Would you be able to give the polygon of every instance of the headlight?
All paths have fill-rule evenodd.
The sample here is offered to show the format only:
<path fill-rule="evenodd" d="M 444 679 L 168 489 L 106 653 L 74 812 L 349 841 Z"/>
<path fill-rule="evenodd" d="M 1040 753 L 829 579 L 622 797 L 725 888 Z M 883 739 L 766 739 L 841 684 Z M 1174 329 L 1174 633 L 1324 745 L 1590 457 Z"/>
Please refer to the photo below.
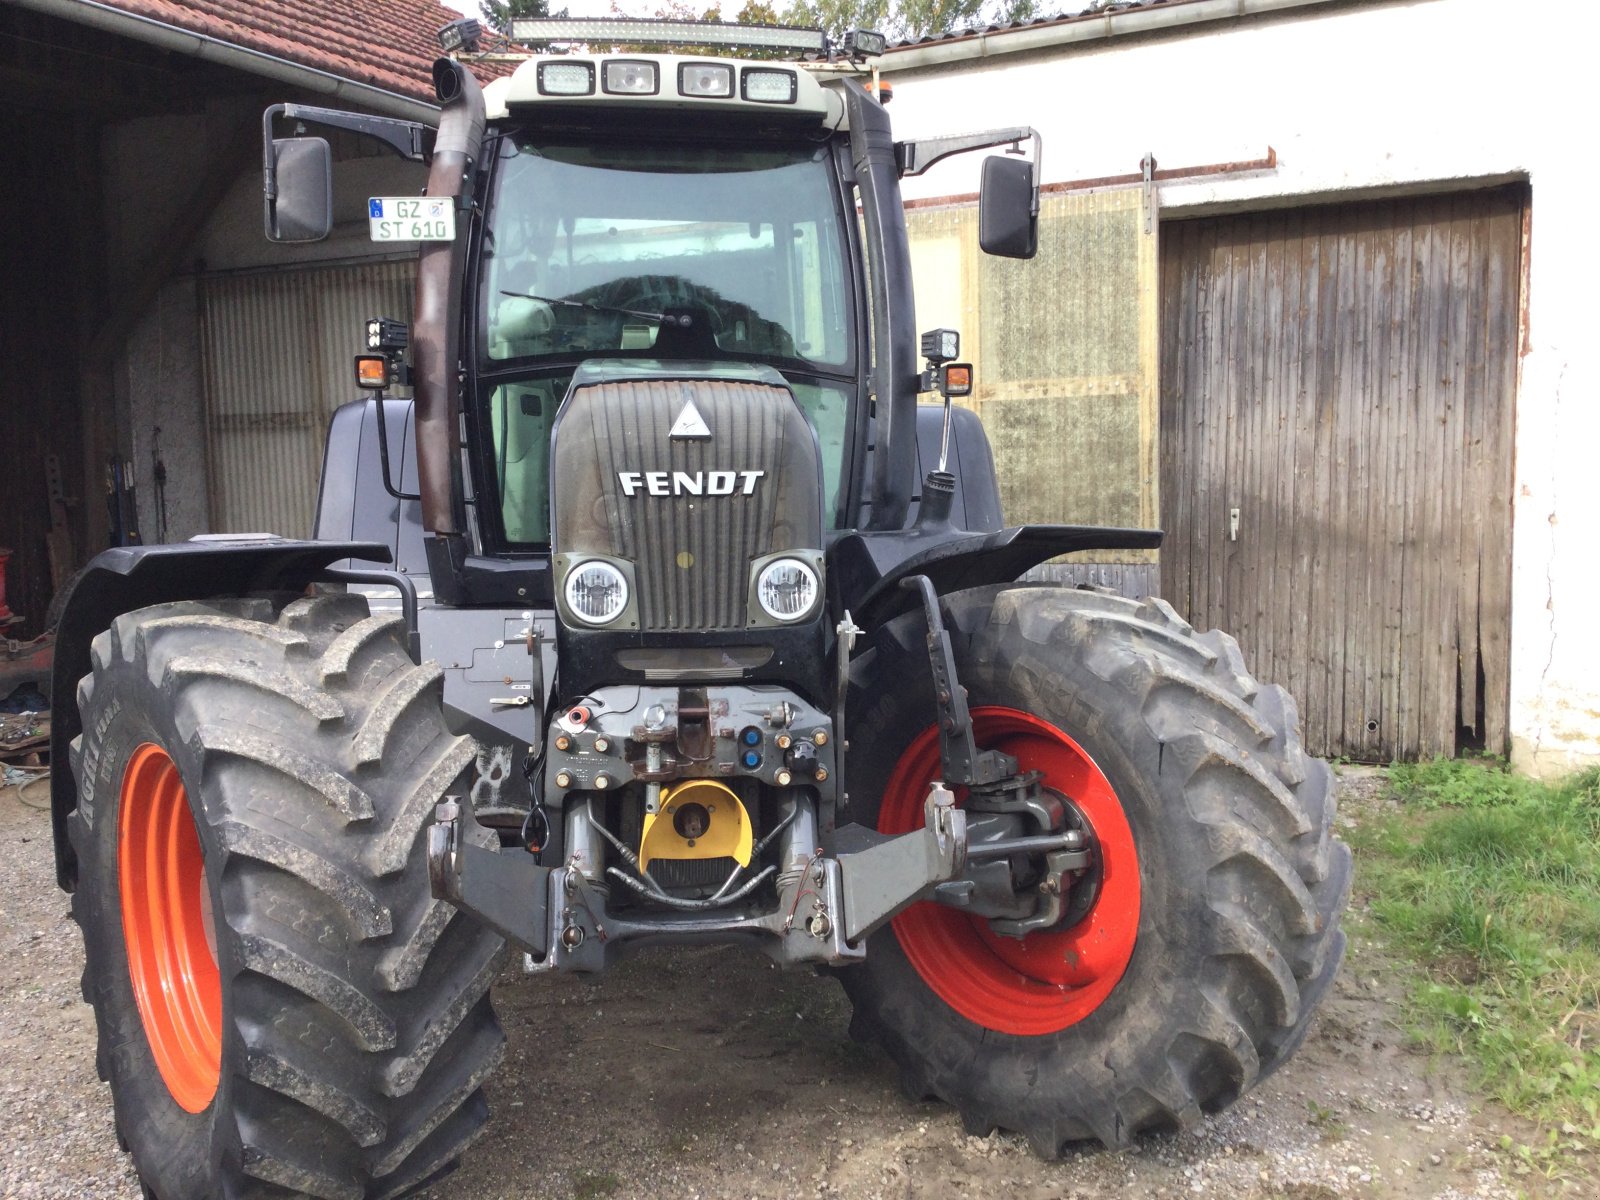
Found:
<path fill-rule="evenodd" d="M 629 596 L 627 581 L 619 570 L 611 564 L 598 560 L 590 560 L 575 566 L 567 575 L 565 586 L 565 600 L 573 615 L 586 624 L 601 625 L 609 623 L 621 615 L 626 607 Z"/>
<path fill-rule="evenodd" d="M 756 589 L 758 602 L 769 617 L 779 621 L 794 621 L 806 616 L 813 608 L 819 592 L 819 581 L 816 573 L 810 565 L 796 558 L 782 558 L 769 563 L 759 574 Z"/>

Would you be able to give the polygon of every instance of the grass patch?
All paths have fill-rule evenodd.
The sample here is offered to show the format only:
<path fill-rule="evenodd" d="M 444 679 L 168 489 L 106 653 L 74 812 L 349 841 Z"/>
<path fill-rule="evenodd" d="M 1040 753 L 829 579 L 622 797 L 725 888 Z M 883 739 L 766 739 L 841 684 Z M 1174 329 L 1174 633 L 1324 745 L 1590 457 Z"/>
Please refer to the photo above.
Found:
<path fill-rule="evenodd" d="M 1345 1123 L 1332 1108 L 1321 1105 L 1315 1100 L 1307 1100 L 1308 1114 L 1307 1123 L 1317 1129 L 1321 1141 L 1328 1142 L 1342 1141 L 1347 1135 L 1348 1129 Z"/>
<path fill-rule="evenodd" d="M 1359 883 L 1375 923 L 1392 944 L 1421 962 L 1425 973 L 1410 989 L 1411 1015 L 1419 1038 L 1433 1049 L 1460 1053 L 1473 1065 L 1481 1090 L 1545 1128 L 1552 1149 L 1582 1152 L 1600 1147 L 1600 770 L 1591 770 L 1554 785 L 1511 775 L 1498 760 L 1443 761 L 1393 767 L 1390 783 L 1404 809 L 1364 822 L 1351 838 L 1359 860 Z"/>

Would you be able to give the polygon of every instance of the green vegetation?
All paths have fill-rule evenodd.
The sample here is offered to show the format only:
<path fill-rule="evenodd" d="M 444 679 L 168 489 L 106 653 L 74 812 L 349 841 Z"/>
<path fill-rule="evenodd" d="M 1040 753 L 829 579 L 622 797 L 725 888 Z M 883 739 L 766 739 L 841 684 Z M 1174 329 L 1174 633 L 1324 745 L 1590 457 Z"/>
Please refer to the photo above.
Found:
<path fill-rule="evenodd" d="M 1531 1169 L 1563 1169 L 1600 1146 L 1600 770 L 1590 770 L 1554 785 L 1511 775 L 1499 760 L 1442 761 L 1392 768 L 1391 785 L 1403 808 L 1363 823 L 1350 837 L 1357 854 L 1359 887 L 1368 900 L 1371 918 L 1394 947 L 1414 957 L 1425 969 L 1410 991 L 1411 1015 L 1417 1036 L 1430 1048 L 1460 1053 L 1472 1064 L 1484 1092 L 1542 1125 L 1547 1145 L 1515 1148 Z"/>

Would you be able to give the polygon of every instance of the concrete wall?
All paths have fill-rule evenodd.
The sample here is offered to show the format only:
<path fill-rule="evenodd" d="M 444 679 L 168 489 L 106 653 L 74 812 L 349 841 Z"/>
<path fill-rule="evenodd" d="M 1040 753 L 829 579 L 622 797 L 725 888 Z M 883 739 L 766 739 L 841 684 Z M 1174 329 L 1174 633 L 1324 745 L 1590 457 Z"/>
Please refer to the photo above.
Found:
<path fill-rule="evenodd" d="M 1414 0 L 1410 2 L 1311 5 L 1288 12 L 935 68 L 905 70 L 915 51 L 883 58 L 880 71 L 896 88 L 891 110 L 900 138 L 1031 122 L 1044 134 L 1045 179 L 1070 180 L 1133 173 L 1148 150 L 1163 168 L 1260 159 L 1271 145 L 1279 156 L 1276 170 L 1161 185 L 1160 202 L 1167 215 L 1344 199 L 1526 178 L 1532 190 L 1532 243 L 1527 321 L 1516 408 L 1511 693 L 1512 754 L 1516 766 L 1545 775 L 1600 761 L 1600 623 L 1589 614 L 1600 579 L 1600 473 L 1592 463 L 1600 435 L 1600 359 L 1594 337 L 1600 258 L 1591 213 L 1597 170 L 1578 115 L 1594 109 L 1588 42 L 1576 3 L 1508 7 L 1502 0 Z M 906 182 L 908 198 L 976 191 L 977 155 Z"/>

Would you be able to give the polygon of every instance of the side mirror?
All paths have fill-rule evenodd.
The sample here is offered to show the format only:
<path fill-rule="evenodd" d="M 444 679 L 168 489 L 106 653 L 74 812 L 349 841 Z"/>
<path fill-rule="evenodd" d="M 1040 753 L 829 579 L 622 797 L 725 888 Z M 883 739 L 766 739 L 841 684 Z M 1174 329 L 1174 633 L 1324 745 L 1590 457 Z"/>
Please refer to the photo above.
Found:
<path fill-rule="evenodd" d="M 271 240 L 281 242 L 309 242 L 323 240 L 331 232 L 333 221 L 331 150 L 327 141 L 319 137 L 297 137 L 272 140 L 272 164 L 265 204 L 266 236 Z"/>
<path fill-rule="evenodd" d="M 994 155 L 984 160 L 981 178 L 979 210 L 979 243 L 984 253 L 1011 258 L 1026 259 L 1034 257 L 1037 249 L 1037 217 L 1033 214 L 1034 166 L 1028 161 L 1017 157 Z"/>

